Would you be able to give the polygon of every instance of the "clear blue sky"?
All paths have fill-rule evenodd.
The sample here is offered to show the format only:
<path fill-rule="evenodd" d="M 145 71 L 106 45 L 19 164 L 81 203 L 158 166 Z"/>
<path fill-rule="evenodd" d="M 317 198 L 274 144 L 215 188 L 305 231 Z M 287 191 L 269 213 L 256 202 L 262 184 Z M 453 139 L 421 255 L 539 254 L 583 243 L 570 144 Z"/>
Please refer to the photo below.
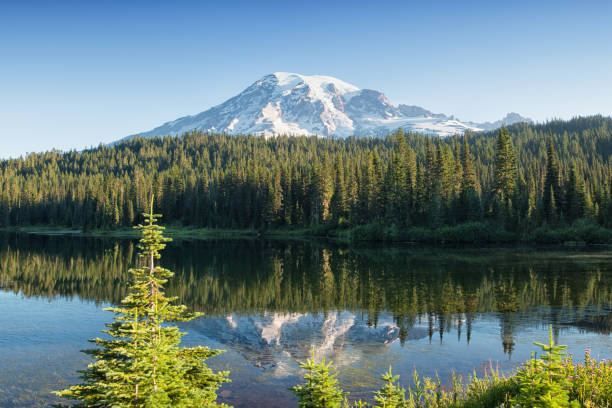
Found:
<path fill-rule="evenodd" d="M 3 0 L 0 7 L 0 157 L 17 156 L 31 151 L 79 149 L 149 129 L 183 115 L 200 112 L 229 98 L 265 74 L 277 71 L 332 75 L 363 88 L 382 90 L 394 103 L 416 104 L 437 112 L 457 115 L 460 119 L 477 121 L 496 120 L 512 110 L 540 121 L 597 113 L 612 115 L 612 2 L 567 1 L 439 1 L 433 2 L 383 1 L 282 1 L 154 2 L 150 1 L 38 2 Z"/>

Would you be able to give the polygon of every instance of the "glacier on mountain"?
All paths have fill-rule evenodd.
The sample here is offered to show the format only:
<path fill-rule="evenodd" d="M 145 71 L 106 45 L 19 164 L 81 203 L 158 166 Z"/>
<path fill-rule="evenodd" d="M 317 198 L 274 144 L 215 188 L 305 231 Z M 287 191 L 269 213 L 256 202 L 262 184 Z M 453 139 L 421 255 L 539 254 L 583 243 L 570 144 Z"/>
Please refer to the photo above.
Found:
<path fill-rule="evenodd" d="M 482 124 L 460 121 L 454 117 L 433 113 L 419 106 L 395 105 L 388 100 L 383 93 L 373 90 L 360 88 L 330 76 L 314 75 L 309 76 L 284 72 L 278 72 L 265 76 L 231 99 L 196 115 L 186 116 L 164 124 L 150 131 L 127 137 L 141 136 L 145 137 L 177 135 L 194 130 L 234 134 L 252 134 L 264 136 L 281 135 L 315 135 L 327 137 L 367 136 L 382 135 L 400 129 L 443 137 L 464 132 L 469 129 L 474 131 L 489 130 L 499 124 L 504 125 L 528 120 L 517 114 L 510 114 L 501 121 Z"/>

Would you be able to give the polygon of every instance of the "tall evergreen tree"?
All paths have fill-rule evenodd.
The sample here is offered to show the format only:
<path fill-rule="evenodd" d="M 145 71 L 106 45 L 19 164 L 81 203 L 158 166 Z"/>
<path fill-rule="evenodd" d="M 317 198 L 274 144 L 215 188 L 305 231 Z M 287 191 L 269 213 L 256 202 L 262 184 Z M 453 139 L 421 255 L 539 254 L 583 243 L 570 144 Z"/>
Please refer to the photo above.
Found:
<path fill-rule="evenodd" d="M 341 156 L 336 161 L 334 166 L 335 170 L 334 185 L 334 191 L 331 200 L 332 219 L 336 222 L 340 222 L 341 220 L 345 219 L 348 205 L 347 200 L 347 194 L 345 182 L 344 167 Z"/>
<path fill-rule="evenodd" d="M 385 198 L 387 218 L 392 223 L 398 223 L 403 224 L 406 220 L 407 214 L 409 190 L 408 183 L 408 149 L 403 132 L 397 132 L 393 138 L 396 146 L 392 159 L 389 163 L 387 171 L 385 175 Z"/>
<path fill-rule="evenodd" d="M 516 227 L 517 217 L 515 202 L 517 198 L 517 182 L 518 172 L 516 158 L 510 136 L 507 128 L 500 128 L 496 145 L 494 182 L 493 186 L 494 198 L 492 205 L 492 216 L 505 228 L 513 229 Z"/>
<path fill-rule="evenodd" d="M 151 199 L 151 211 L 145 214 L 146 224 L 137 226 L 142 236 L 138 246 L 144 266 L 130 270 L 133 281 L 127 295 L 120 306 L 105 309 L 115 313 L 114 321 L 107 325 L 108 329 L 103 331 L 109 338 L 98 338 L 91 340 L 99 347 L 85 351 L 95 359 L 82 374 L 83 383 L 55 393 L 62 397 L 78 401 L 77 407 L 100 408 L 120 407 L 139 408 L 184 407 L 204 407 L 221 406 L 215 402 L 216 392 L 222 383 L 227 381 L 228 372 L 215 373 L 207 367 L 204 361 L 223 352 L 205 347 L 180 348 L 181 337 L 185 334 L 176 327 L 168 323 L 193 320 L 198 314 L 186 313 L 186 306 L 173 304 L 174 298 L 165 297 L 164 284 L 173 276 L 172 272 L 155 264 L 169 239 L 163 236 L 163 227 L 157 225 L 158 214 L 153 214 L 153 204 Z"/>
<path fill-rule="evenodd" d="M 436 160 L 431 144 L 431 139 L 427 137 L 426 141 L 425 162 L 424 176 L 425 186 L 425 195 L 428 200 L 432 199 L 432 194 L 437 175 L 436 172 Z"/>
<path fill-rule="evenodd" d="M 462 168 L 462 175 L 460 197 L 460 210 L 459 217 L 460 221 L 472 221 L 480 218 L 481 208 L 479 193 L 479 186 L 476 177 L 473 159 L 469 149 L 466 135 L 463 136 L 463 144 L 461 160 Z"/>
<path fill-rule="evenodd" d="M 331 362 L 326 364 L 325 359 L 318 363 L 315 360 L 315 352 L 313 347 L 311 358 L 306 361 L 299 364 L 301 368 L 307 370 L 304 384 L 295 386 L 291 389 L 298 398 L 298 408 L 341 408 L 345 400 L 346 394 L 338 385 L 337 374 L 334 373 L 335 368 Z"/>
<path fill-rule="evenodd" d="M 582 178 L 577 171 L 575 163 L 572 163 L 570 168 L 569 177 L 566 184 L 565 203 L 565 213 L 568 220 L 573 221 L 577 219 L 582 218 L 585 214 L 587 203 L 586 195 Z"/>
<path fill-rule="evenodd" d="M 549 136 L 546 144 L 547 148 L 546 153 L 546 172 L 544 184 L 543 199 L 543 213 L 545 218 L 550 224 L 554 224 L 559 218 L 558 210 L 560 207 L 561 202 L 560 181 L 560 171 L 557 156 L 553 145 L 552 136 Z"/>
<path fill-rule="evenodd" d="M 507 128 L 501 128 L 499 131 L 496 147 L 495 157 L 494 192 L 499 199 L 506 200 L 512 199 L 516 191 L 517 175 L 517 167 L 516 158 L 510 136 Z"/>

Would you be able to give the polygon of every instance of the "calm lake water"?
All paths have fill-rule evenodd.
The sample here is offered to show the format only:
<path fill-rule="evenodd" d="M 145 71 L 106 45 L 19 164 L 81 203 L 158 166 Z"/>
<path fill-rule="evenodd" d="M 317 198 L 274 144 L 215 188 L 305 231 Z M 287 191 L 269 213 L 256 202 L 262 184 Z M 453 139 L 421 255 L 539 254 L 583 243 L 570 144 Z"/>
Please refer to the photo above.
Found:
<path fill-rule="evenodd" d="M 168 293 L 206 316 L 181 326 L 188 332 L 184 343 L 208 345 L 228 351 L 208 362 L 213 369 L 230 369 L 232 382 L 221 387 L 221 401 L 240 407 L 277 407 L 296 406 L 288 388 L 302 380 L 298 362 L 305 359 L 314 345 L 318 356 L 334 360 L 341 369 L 340 382 L 353 398 L 370 399 L 370 390 L 379 386 L 379 376 L 391 365 L 407 386 L 413 370 L 447 381 L 453 371 L 464 375 L 493 366 L 509 371 L 535 351 L 532 341 L 545 341 L 551 324 L 556 338 L 579 358 L 587 347 L 599 358 L 612 358 L 612 251 L 509 249 L 444 249 L 407 247 L 355 248 L 308 242 L 240 241 L 181 241 L 168 246 L 161 263 L 177 273 L 168 285 Z M 85 367 L 89 359 L 78 351 L 89 347 L 88 338 L 96 337 L 113 316 L 101 308 L 120 301 L 127 291 L 127 269 L 137 263 L 134 242 L 127 240 L 106 240 L 89 238 L 0 234 L 0 407 L 48 406 L 56 401 L 49 392 L 79 381 L 77 371 Z"/>

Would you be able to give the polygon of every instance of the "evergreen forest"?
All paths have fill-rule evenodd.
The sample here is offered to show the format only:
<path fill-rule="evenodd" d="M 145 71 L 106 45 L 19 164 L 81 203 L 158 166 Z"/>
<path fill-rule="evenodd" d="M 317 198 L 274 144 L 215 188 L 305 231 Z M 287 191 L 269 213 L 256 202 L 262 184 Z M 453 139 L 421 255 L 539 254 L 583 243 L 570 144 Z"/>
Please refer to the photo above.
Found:
<path fill-rule="evenodd" d="M 49 226 L 87 230 L 111 230 L 131 226 L 148 206 L 153 193 L 168 226 L 269 231 L 300 231 L 306 234 L 344 237 L 354 240 L 383 240 L 499 242 L 528 240 L 546 242 L 612 242 L 612 208 L 610 158 L 612 151 L 612 119 L 601 115 L 535 125 L 522 123 L 498 130 L 439 139 L 400 130 L 385 137 L 336 139 L 284 136 L 270 138 L 189 132 L 181 136 L 146 139 L 140 138 L 78 152 L 53 151 L 0 161 L 0 227 Z"/>

